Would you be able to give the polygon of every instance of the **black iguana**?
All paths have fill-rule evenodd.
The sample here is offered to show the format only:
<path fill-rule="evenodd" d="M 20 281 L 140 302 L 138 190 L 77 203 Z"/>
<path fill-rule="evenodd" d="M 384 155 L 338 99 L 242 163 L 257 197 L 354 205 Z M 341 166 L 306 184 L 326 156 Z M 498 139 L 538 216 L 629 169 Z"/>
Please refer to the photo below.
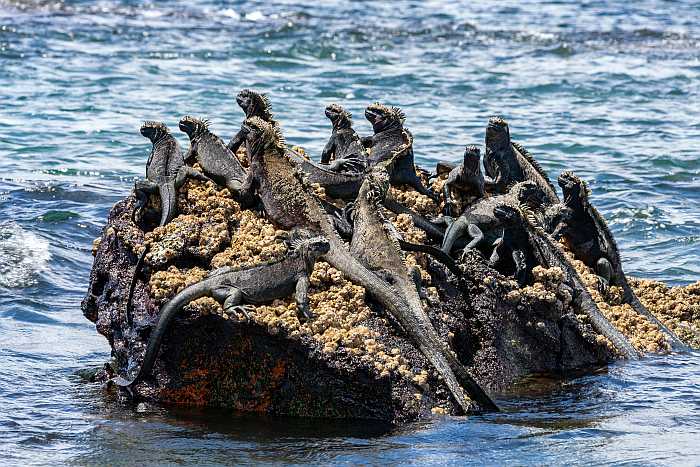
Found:
<path fill-rule="evenodd" d="M 308 297 L 309 277 L 317 259 L 329 251 L 329 243 L 324 237 L 312 235 L 305 231 L 293 231 L 290 236 L 290 250 L 286 256 L 281 259 L 242 269 L 229 267 L 220 268 L 211 272 L 202 280 L 183 289 L 162 307 L 157 323 L 150 336 L 145 355 L 135 376 L 131 378 L 118 377 L 113 380 L 117 385 L 127 387 L 139 382 L 149 375 L 157 358 L 161 343 L 172 321 L 185 305 L 192 301 L 202 297 L 208 296 L 222 302 L 225 310 L 238 310 L 248 316 L 247 309 L 241 304 L 259 304 L 286 297 L 294 293 L 299 310 L 307 319 L 312 318 Z"/>
<path fill-rule="evenodd" d="M 332 133 L 321 155 L 321 164 L 328 165 L 330 169 L 335 172 L 364 172 L 367 165 L 367 155 L 366 150 L 362 144 L 360 138 L 352 127 L 352 118 L 351 114 L 338 104 L 331 104 L 326 107 L 325 114 L 332 124 Z"/>
<path fill-rule="evenodd" d="M 240 108 L 244 111 L 246 119 L 256 116 L 274 125 L 278 125 L 274 119 L 271 110 L 270 101 L 266 95 L 249 89 L 244 89 L 237 94 L 236 101 Z M 245 142 L 245 136 L 240 130 L 231 140 L 227 146 L 230 151 L 235 154 L 240 146 Z"/>
<path fill-rule="evenodd" d="M 465 148 L 462 164 L 450 170 L 448 177 L 444 184 L 443 188 L 445 211 L 445 215 L 453 217 L 461 214 L 455 211 L 455 204 L 452 198 L 452 190 L 461 192 L 466 195 L 480 199 L 484 197 L 485 191 L 485 183 L 483 174 L 481 170 L 480 151 L 478 147 L 470 145 Z"/>

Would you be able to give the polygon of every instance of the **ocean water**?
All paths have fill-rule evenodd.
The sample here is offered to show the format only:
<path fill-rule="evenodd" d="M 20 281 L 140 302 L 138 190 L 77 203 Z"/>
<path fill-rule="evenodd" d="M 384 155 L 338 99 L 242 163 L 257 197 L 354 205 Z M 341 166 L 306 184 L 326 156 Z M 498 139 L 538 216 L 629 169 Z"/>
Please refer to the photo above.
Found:
<path fill-rule="evenodd" d="M 368 134 L 371 128 L 362 116 L 366 105 L 377 100 L 402 107 L 414 136 L 416 159 L 426 167 L 441 159 L 458 160 L 466 143 L 482 143 L 487 117 L 500 113 L 510 122 L 512 135 L 536 156 L 552 176 L 570 169 L 589 181 L 595 203 L 609 221 L 631 275 L 684 284 L 700 279 L 700 3 L 696 1 L 506 1 L 481 3 L 462 1 L 325 2 L 305 1 L 262 2 L 0 1 L 0 464 L 290 463 L 441 464 L 700 464 L 700 361 L 698 354 L 657 357 L 561 379 L 533 378 L 496 397 L 505 412 L 482 417 L 441 419 L 396 429 L 371 424 L 239 417 L 223 412 L 174 411 L 156 407 L 124 407 L 75 372 L 100 365 L 109 358 L 109 346 L 79 311 L 92 261 L 90 250 L 112 205 L 126 195 L 143 172 L 150 145 L 137 131 L 143 119 L 163 120 L 174 128 L 183 114 L 209 117 L 214 132 L 227 139 L 237 130 L 243 117 L 232 97 L 247 86 L 268 92 L 289 143 L 302 145 L 317 158 L 330 132 L 324 105 L 337 101 L 355 113 L 358 132 Z"/>

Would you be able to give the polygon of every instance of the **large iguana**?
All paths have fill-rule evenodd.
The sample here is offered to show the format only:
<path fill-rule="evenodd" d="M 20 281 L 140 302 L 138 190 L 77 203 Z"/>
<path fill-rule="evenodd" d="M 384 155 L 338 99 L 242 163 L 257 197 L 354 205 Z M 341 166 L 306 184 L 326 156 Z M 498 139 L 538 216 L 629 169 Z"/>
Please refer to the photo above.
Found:
<path fill-rule="evenodd" d="M 620 353 L 624 357 L 630 359 L 637 359 L 641 356 L 625 336 L 612 325 L 602 313 L 591 296 L 579 274 L 556 243 L 546 232 L 535 214 L 525 205 L 521 205 L 517 211 L 518 215 L 517 224 L 511 224 L 511 229 L 521 228 L 524 235 L 528 236 L 530 249 L 539 264 L 546 268 L 559 267 L 564 273 L 564 281 L 572 290 L 574 294 L 573 304 L 577 309 L 577 313 L 586 315 L 592 326 L 596 331 L 606 337 Z"/>
<path fill-rule="evenodd" d="M 325 114 L 332 124 L 332 133 L 322 153 L 320 162 L 325 165 L 329 165 L 330 170 L 337 172 L 364 172 L 367 165 L 367 155 L 366 150 L 362 144 L 360 138 L 352 127 L 352 118 L 351 114 L 338 104 L 331 104 L 326 107 Z M 330 160 L 333 156 L 334 160 Z"/>
<path fill-rule="evenodd" d="M 189 116 L 185 116 L 180 120 L 179 125 L 180 130 L 186 133 L 190 140 L 190 148 L 186 160 L 196 160 L 204 173 L 218 184 L 228 188 L 233 195 L 238 194 L 242 183 L 246 176 L 246 171 L 234 153 L 229 150 L 221 139 L 210 131 L 208 121 Z"/>
<path fill-rule="evenodd" d="M 391 181 L 393 185 L 405 184 L 410 186 L 420 193 L 436 199 L 437 195 L 424 186 L 416 172 L 413 149 L 413 136 L 403 125 L 406 117 L 399 107 L 388 107 L 379 103 L 374 103 L 367 107 L 364 115 L 372 125 L 374 134 L 368 137 L 362 138 L 362 144 L 369 149 L 368 166 L 372 167 L 397 155 L 396 161 L 393 165 L 390 172 Z"/>
<path fill-rule="evenodd" d="M 146 179 L 136 183 L 135 188 L 136 202 L 132 216 L 132 220 L 137 223 L 140 213 L 147 203 L 149 193 L 159 192 L 161 201 L 161 213 L 160 226 L 165 225 L 175 217 L 177 202 L 177 190 L 185 181 L 189 177 L 209 182 L 209 178 L 185 164 L 181 149 L 177 141 L 170 133 L 166 125 L 160 122 L 146 121 L 140 129 L 141 134 L 151 140 L 153 146 L 146 165 Z M 148 250 L 146 247 L 139 255 L 130 283 L 125 309 L 128 323 L 132 323 L 131 305 L 135 284 L 144 262 Z"/>
<path fill-rule="evenodd" d="M 531 154 L 518 144 L 511 141 L 508 125 L 506 121 L 499 117 L 491 117 L 488 122 L 485 139 L 486 151 L 484 158 L 484 166 L 487 177 L 486 182 L 487 189 L 495 193 L 505 193 L 515 183 L 527 180 L 531 180 L 541 187 L 547 197 L 547 204 L 554 204 L 560 202 L 555 189 L 544 171 Z"/>
<path fill-rule="evenodd" d="M 157 323 L 150 336 L 146 351 L 140 367 L 133 378 L 116 377 L 113 381 L 120 386 L 128 387 L 144 379 L 151 371 L 158 355 L 161 343 L 172 321 L 187 303 L 202 297 L 208 296 L 222 302 L 225 310 L 238 310 L 248 316 L 247 309 L 241 304 L 259 304 L 286 297 L 294 293 L 299 311 L 308 319 L 312 318 L 308 297 L 309 277 L 318 258 L 329 251 L 329 243 L 324 237 L 311 235 L 308 231 L 293 231 L 290 236 L 290 248 L 288 254 L 281 259 L 246 268 L 225 267 L 212 271 L 202 280 L 183 289 L 162 307 Z"/>
<path fill-rule="evenodd" d="M 274 125 L 278 123 L 274 120 L 269 100 L 265 94 L 248 89 L 244 89 L 237 94 L 236 101 L 240 108 L 244 111 L 246 119 L 256 116 Z M 245 136 L 240 130 L 231 140 L 227 146 L 232 153 L 236 154 L 237 150 L 245 141 Z"/>
<path fill-rule="evenodd" d="M 443 186 L 445 215 L 453 217 L 460 214 L 455 211 L 455 204 L 452 198 L 452 191 L 455 190 L 479 199 L 483 198 L 485 193 L 485 183 L 483 174 L 481 170 L 480 151 L 478 147 L 469 144 L 465 149 L 462 164 L 450 170 L 448 177 Z"/>
<path fill-rule="evenodd" d="M 317 199 L 295 173 L 294 166 L 287 157 L 284 141 L 278 129 L 261 119 L 254 117 L 244 123 L 243 128 L 246 135 L 246 145 L 251 169 L 243 189 L 253 193 L 259 197 L 270 220 L 279 227 L 287 229 L 295 227 L 305 228 L 324 236 L 329 240 L 330 250 L 323 256 L 332 266 L 340 271 L 351 281 L 361 286 L 400 323 L 411 322 L 412 307 L 394 288 L 369 270 L 352 255 L 335 231 L 333 224 Z M 475 409 L 464 401 L 457 401 L 462 406 Z M 440 349 L 432 349 L 434 353 Z"/>
<path fill-rule="evenodd" d="M 484 238 L 484 232 L 494 231 L 500 224 L 499 218 L 495 215 L 494 210 L 497 206 L 504 205 L 517 206 L 521 204 L 527 204 L 536 209 L 540 209 L 546 199 L 546 195 L 536 183 L 530 180 L 517 183 L 506 193 L 483 198 L 468 207 L 458 218 L 453 221 L 449 218 L 445 218 L 449 224 L 442 243 L 442 251 L 449 254 L 452 250 L 456 242 L 467 235 L 471 238 L 465 248 L 470 249 L 477 247 Z"/>
<path fill-rule="evenodd" d="M 172 135 L 164 123 L 152 121 L 147 121 L 140 127 L 140 133 L 151 141 L 153 146 L 146 165 L 146 179 L 136 182 L 134 191 L 136 199 L 132 218 L 136 223 L 151 193 L 158 193 L 160 197 L 161 210 L 160 227 L 171 221 L 176 216 L 177 189 L 185 182 L 187 177 L 203 180 L 210 179 L 197 171 L 185 165 L 183 154 L 177 141 Z"/>
<path fill-rule="evenodd" d="M 622 263 L 616 242 L 605 220 L 589 200 L 590 192 L 585 181 L 581 179 L 571 172 L 562 172 L 557 181 L 563 191 L 564 202 L 547 209 L 548 227 L 555 239 L 563 238 L 568 244 L 576 258 L 580 260 L 595 271 L 600 278 L 603 292 L 611 285 L 622 287 L 624 302 L 628 304 L 638 313 L 644 316 L 657 326 L 667 337 L 673 350 L 688 350 L 688 348 L 680 339 L 641 304 L 628 282 L 622 267 Z"/>
<path fill-rule="evenodd" d="M 356 200 L 353 213 L 354 231 L 350 248 L 350 253 L 392 287 L 410 307 L 410 312 L 395 315 L 399 324 L 442 377 L 455 400 L 467 411 L 471 409 L 471 403 L 464 393 L 465 388 L 469 396 L 485 408 L 491 410 L 497 410 L 496 406 L 486 394 L 472 378 L 458 360 L 441 343 L 431 322 L 423 308 L 416 283 L 407 270 L 400 247 L 398 234 L 389 220 L 382 215 L 382 204 L 389 187 L 389 176 L 385 169 L 377 165 L 365 179 Z"/>

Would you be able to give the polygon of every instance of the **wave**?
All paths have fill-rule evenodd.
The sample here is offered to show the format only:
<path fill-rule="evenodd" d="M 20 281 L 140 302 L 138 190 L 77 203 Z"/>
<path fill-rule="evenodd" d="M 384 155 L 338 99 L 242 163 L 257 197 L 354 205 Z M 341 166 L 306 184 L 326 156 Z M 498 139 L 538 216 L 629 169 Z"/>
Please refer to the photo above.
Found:
<path fill-rule="evenodd" d="M 45 239 L 31 232 L 22 229 L 18 224 L 12 222 L 0 224 L 0 286 L 10 288 L 22 288 L 37 284 L 38 273 L 46 268 L 51 257 L 49 242 Z"/>

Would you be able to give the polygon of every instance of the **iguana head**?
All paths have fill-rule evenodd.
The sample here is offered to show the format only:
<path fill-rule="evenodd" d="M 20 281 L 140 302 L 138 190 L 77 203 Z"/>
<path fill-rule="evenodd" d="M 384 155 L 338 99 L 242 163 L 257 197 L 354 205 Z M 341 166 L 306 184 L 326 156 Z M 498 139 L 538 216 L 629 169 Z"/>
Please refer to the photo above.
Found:
<path fill-rule="evenodd" d="M 499 205 L 494 208 L 494 213 L 495 217 L 499 220 L 501 224 L 505 226 L 509 226 L 514 225 L 520 222 L 522 218 L 522 214 L 520 210 L 514 207 L 509 205 L 503 204 L 504 205 Z"/>
<path fill-rule="evenodd" d="M 286 149 L 284 139 L 278 127 L 266 121 L 259 117 L 246 118 L 240 130 L 244 133 L 247 147 L 251 154 L 253 155 L 269 149 L 273 149 L 284 152 Z"/>
<path fill-rule="evenodd" d="M 509 128 L 507 122 L 502 117 L 494 116 L 489 119 L 486 131 L 485 143 L 487 148 L 492 149 L 502 149 L 508 147 L 510 140 Z"/>
<path fill-rule="evenodd" d="M 266 121 L 272 121 L 273 117 L 268 97 L 264 94 L 248 89 L 244 89 L 237 94 L 236 101 L 244 112 L 247 119 L 255 116 L 259 117 Z"/>
<path fill-rule="evenodd" d="M 321 256 L 329 252 L 330 248 L 330 243 L 325 237 L 313 234 L 309 230 L 298 228 L 291 231 L 289 239 L 289 248 L 294 252 L 304 257 L 308 264 L 312 264 Z"/>
<path fill-rule="evenodd" d="M 350 112 L 346 110 L 341 106 L 337 104 L 331 104 L 326 107 L 325 112 L 326 117 L 330 119 L 334 129 L 350 127 L 352 122 L 352 116 Z"/>
<path fill-rule="evenodd" d="M 405 115 L 401 109 L 397 107 L 389 107 L 379 103 L 374 103 L 367 107 L 365 114 L 366 119 L 372 124 L 373 130 L 375 133 L 392 128 L 400 128 L 403 124 L 405 120 Z"/>
<path fill-rule="evenodd" d="M 187 134 L 190 139 L 191 140 L 196 137 L 209 131 L 208 129 L 209 125 L 209 121 L 205 119 L 200 119 L 190 116 L 185 116 L 180 120 L 179 125 L 179 129 Z"/>
<path fill-rule="evenodd" d="M 465 149 L 463 161 L 463 165 L 465 172 L 472 175 L 478 173 L 480 169 L 480 150 L 477 146 L 471 145 L 467 145 Z"/>
<path fill-rule="evenodd" d="M 528 180 L 516 184 L 514 188 L 517 189 L 517 198 L 519 203 L 536 209 L 541 207 L 546 203 L 547 199 L 544 190 L 533 181 Z"/>
<path fill-rule="evenodd" d="M 160 140 L 160 139 L 169 134 L 169 130 L 165 124 L 161 122 L 151 121 L 145 121 L 140 129 L 140 133 L 145 137 L 149 139 L 154 144 Z"/>
<path fill-rule="evenodd" d="M 587 185 L 583 180 L 578 177 L 571 171 L 566 171 L 561 173 L 558 179 L 558 184 L 562 189 L 565 205 L 577 199 L 584 203 L 586 202 L 589 192 Z"/>

